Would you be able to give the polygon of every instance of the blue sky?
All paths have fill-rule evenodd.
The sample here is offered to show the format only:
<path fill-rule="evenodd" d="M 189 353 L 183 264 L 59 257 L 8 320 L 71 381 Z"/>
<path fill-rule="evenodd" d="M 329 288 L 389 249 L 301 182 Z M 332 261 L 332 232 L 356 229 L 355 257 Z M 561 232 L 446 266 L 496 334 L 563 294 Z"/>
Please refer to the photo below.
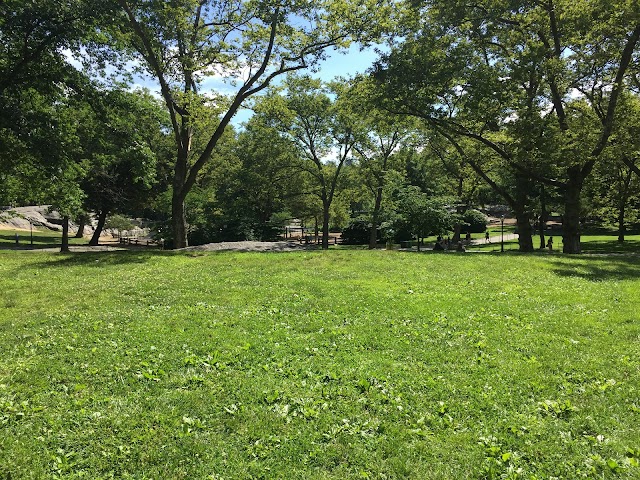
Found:
<path fill-rule="evenodd" d="M 317 78 L 327 81 L 332 80 L 337 77 L 351 77 L 358 73 L 362 73 L 372 66 L 373 62 L 379 57 L 373 48 L 368 48 L 361 51 L 359 46 L 355 44 L 345 51 L 331 51 L 327 57 L 320 65 L 318 72 L 306 72 Z M 205 89 L 214 88 L 227 93 L 235 92 L 235 89 L 233 89 L 219 80 L 213 80 L 204 85 Z M 252 113 L 250 109 L 241 109 L 234 118 L 232 123 L 237 127 L 250 118 Z"/>
<path fill-rule="evenodd" d="M 348 51 L 341 53 L 338 51 L 333 51 L 326 60 L 322 63 L 320 73 L 313 75 L 327 81 L 339 76 L 343 76 L 347 77 L 352 76 L 357 73 L 362 73 L 368 69 L 378 57 L 373 48 L 368 48 L 360 53 L 358 45 L 353 45 Z"/>
<path fill-rule="evenodd" d="M 358 73 L 362 73 L 372 66 L 378 56 L 373 46 L 360 51 L 359 45 L 353 44 L 348 50 L 329 51 L 326 59 L 320 63 L 318 72 L 309 71 L 300 73 L 308 73 L 327 82 L 338 77 L 351 77 Z M 204 81 L 201 90 L 203 92 L 215 90 L 227 95 L 235 94 L 238 88 L 226 83 L 218 76 L 208 78 Z M 156 80 L 150 76 L 135 76 L 133 82 L 132 88 L 142 87 L 154 92 L 159 96 L 159 87 Z M 240 109 L 231 123 L 238 127 L 248 120 L 252 113 L 250 109 Z M 64 51 L 68 62 L 82 70 L 82 63 L 69 51 Z M 119 77 L 116 67 L 107 68 L 107 73 Z M 131 63 L 129 67 L 134 68 L 135 64 Z M 280 79 L 275 80 L 276 84 Z"/>

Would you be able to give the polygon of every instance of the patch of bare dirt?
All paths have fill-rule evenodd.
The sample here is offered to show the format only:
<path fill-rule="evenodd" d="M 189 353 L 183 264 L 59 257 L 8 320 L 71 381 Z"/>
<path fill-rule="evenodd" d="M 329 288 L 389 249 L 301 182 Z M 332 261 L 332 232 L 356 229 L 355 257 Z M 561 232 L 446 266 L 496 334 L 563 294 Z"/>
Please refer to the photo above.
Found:
<path fill-rule="evenodd" d="M 213 243 L 185 248 L 178 251 L 230 251 L 253 252 L 273 252 L 296 251 L 307 249 L 309 247 L 293 241 L 261 242 L 257 241 L 240 241 L 236 242 L 227 242 Z"/>

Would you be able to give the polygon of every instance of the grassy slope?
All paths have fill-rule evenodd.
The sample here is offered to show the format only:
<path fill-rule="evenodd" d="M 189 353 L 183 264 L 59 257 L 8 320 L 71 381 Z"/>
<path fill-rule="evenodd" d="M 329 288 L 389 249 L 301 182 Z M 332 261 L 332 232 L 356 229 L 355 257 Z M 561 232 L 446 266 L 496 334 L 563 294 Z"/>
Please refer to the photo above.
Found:
<path fill-rule="evenodd" d="M 157 253 L 56 254 L 0 252 L 0 478 L 45 478 L 62 475 L 108 478 L 481 478 L 512 473 L 514 478 L 640 478 L 636 455 L 640 455 L 640 260 L 636 257 L 571 258 L 556 256 L 443 255 L 341 250 L 325 253 L 176 255 Z"/>

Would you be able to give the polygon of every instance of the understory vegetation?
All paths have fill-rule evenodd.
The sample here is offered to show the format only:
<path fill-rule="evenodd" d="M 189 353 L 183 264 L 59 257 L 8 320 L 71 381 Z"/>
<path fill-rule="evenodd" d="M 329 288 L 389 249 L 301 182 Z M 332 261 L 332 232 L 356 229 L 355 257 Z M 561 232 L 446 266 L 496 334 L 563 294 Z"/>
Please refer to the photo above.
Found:
<path fill-rule="evenodd" d="M 613 478 L 640 478 L 640 323 L 640 258 L 630 255 L 579 258 L 560 255 L 446 255 L 342 249 L 325 252 L 181 254 L 162 252 L 128 252 L 68 255 L 0 250 L 0 478 L 109 478 L 310 479 Z"/>

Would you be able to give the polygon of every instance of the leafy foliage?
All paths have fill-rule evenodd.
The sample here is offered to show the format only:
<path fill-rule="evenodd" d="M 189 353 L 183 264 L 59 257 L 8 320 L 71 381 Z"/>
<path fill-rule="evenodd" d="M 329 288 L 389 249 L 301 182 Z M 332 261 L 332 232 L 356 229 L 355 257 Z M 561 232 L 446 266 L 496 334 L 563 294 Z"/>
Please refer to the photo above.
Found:
<path fill-rule="evenodd" d="M 477 210 L 470 209 L 465 212 L 462 217 L 463 227 L 462 225 L 462 230 L 465 234 L 466 232 L 473 233 L 481 233 L 486 231 L 488 220 L 487 216 L 481 212 Z"/>

